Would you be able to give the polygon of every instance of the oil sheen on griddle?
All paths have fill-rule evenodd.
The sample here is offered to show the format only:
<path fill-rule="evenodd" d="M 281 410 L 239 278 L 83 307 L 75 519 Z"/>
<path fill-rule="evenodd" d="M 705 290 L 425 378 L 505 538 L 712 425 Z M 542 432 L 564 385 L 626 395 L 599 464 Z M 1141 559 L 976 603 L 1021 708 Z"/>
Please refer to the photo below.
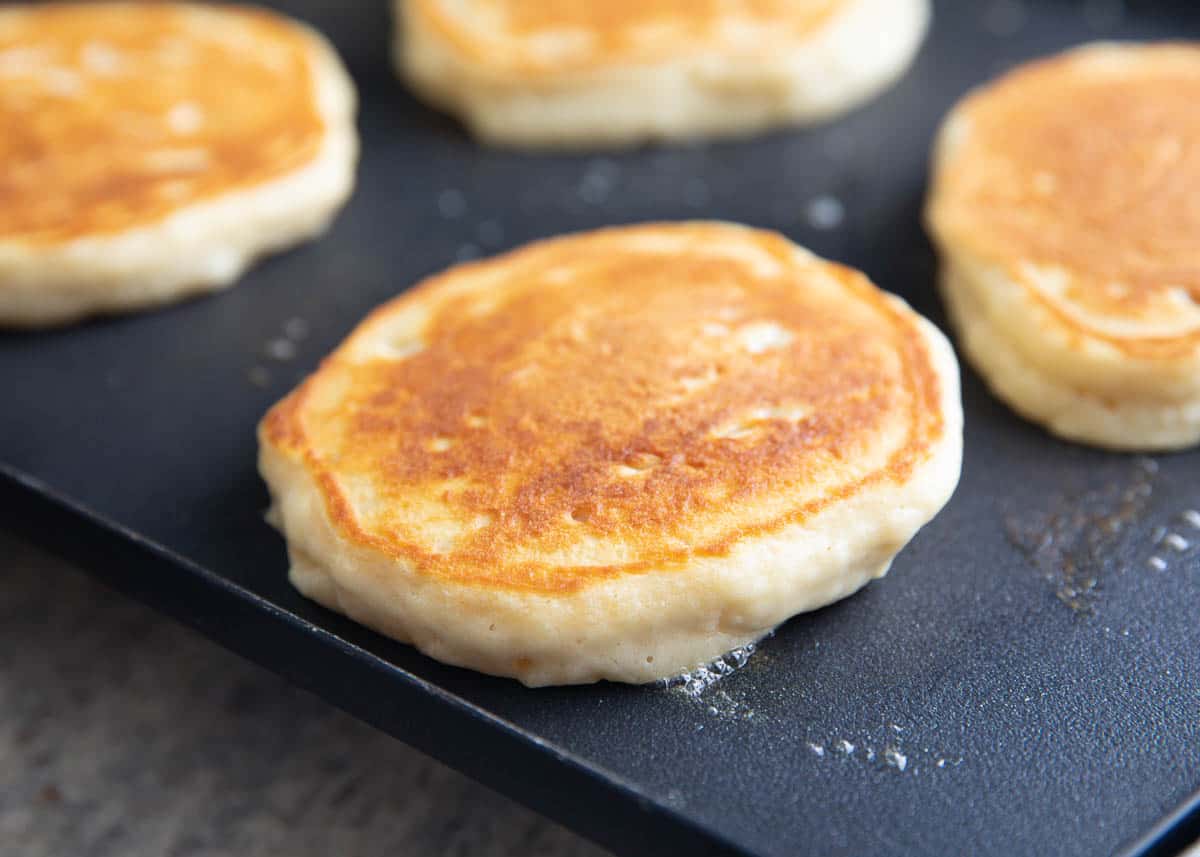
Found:
<path fill-rule="evenodd" d="M 1128 564 L 1134 525 L 1145 515 L 1152 492 L 1152 483 L 1159 466 L 1151 459 L 1139 459 L 1132 463 L 1132 474 L 1127 478 L 1078 495 L 1051 498 L 1044 507 L 1008 517 L 1005 523 L 1009 540 L 1022 551 L 1028 560 L 1054 587 L 1057 598 L 1077 614 L 1088 615 L 1095 611 L 1096 601 L 1104 577 Z"/>

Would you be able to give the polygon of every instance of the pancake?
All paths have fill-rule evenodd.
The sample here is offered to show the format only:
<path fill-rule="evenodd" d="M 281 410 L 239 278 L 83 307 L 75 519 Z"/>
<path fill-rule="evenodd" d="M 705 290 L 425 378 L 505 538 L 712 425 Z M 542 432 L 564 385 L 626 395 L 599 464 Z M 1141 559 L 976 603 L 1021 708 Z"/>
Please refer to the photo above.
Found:
<path fill-rule="evenodd" d="M 308 380 L 271 410 L 259 426 L 260 469 L 274 497 L 271 518 L 287 538 L 292 581 L 305 595 L 441 660 L 536 685 L 614 680 L 640 683 L 679 673 L 758 639 L 789 617 L 845 597 L 885 572 L 894 556 L 947 501 L 957 481 L 962 448 L 957 366 L 946 340 L 931 325 L 855 271 L 820 260 L 776 234 L 716 222 L 615 228 L 539 242 L 497 258 L 453 267 L 373 312 Z"/>
<path fill-rule="evenodd" d="M 320 234 L 351 191 L 357 150 L 353 87 L 333 49 L 312 29 L 264 11 L 192 4 L 84 3 L 0 8 L 0 310 L 0 324 L 43 325 L 68 322 L 87 315 L 146 307 L 231 284 L 257 256 Z"/>
<path fill-rule="evenodd" d="M 474 134 L 487 143 L 534 147 L 627 145 L 653 140 L 751 134 L 778 125 L 818 121 L 846 111 L 883 90 L 908 67 L 923 38 L 930 14 L 929 0 L 609 0 L 589 3 L 552 0 L 395 0 L 397 27 L 395 57 L 399 73 L 427 100 L 460 117 Z"/>
<path fill-rule="evenodd" d="M 1065 438 L 1120 450 L 1167 450 L 1191 446 L 1200 440 L 1200 184 L 1200 46 L 1185 44 L 1096 44 L 1028 65 L 969 95 L 949 116 L 939 138 L 927 216 L 943 261 L 943 290 L 967 354 L 994 390 L 1016 410 Z"/>

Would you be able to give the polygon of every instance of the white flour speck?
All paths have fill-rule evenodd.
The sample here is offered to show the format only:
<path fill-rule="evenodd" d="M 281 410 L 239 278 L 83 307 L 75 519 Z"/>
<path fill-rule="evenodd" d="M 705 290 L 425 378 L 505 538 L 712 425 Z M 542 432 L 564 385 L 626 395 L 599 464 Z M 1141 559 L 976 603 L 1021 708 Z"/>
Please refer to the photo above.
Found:
<path fill-rule="evenodd" d="M 837 745 L 839 750 L 847 755 L 852 755 L 855 750 L 855 745 L 848 740 L 842 739 Z"/>
<path fill-rule="evenodd" d="M 1186 523 L 1195 529 L 1200 530 L 1200 511 L 1194 510 L 1187 510 L 1182 515 L 1182 517 Z"/>
<path fill-rule="evenodd" d="M 810 742 L 808 746 L 809 746 L 813 753 L 819 757 L 824 757 L 825 753 L 825 749 L 822 745 Z"/>
<path fill-rule="evenodd" d="M 1164 538 L 1164 543 L 1177 552 L 1182 552 L 1187 550 L 1190 546 L 1189 542 L 1177 533 L 1170 533 Z"/>
<path fill-rule="evenodd" d="M 296 341 L 304 339 L 307 335 L 309 331 L 308 323 L 303 319 L 298 317 L 293 317 L 284 322 L 283 329 L 285 336 L 289 339 Z"/>
<path fill-rule="evenodd" d="M 446 219 L 455 219 L 461 217 L 467 211 L 467 201 L 462 192 L 456 189 L 445 189 L 440 192 L 437 199 L 437 207 L 442 217 Z"/>
<path fill-rule="evenodd" d="M 885 750 L 885 759 L 888 765 L 894 767 L 903 772 L 907 766 L 908 760 L 906 756 L 898 750 L 894 748 L 889 748 Z"/>
<path fill-rule="evenodd" d="M 808 224 L 814 228 L 824 230 L 836 229 L 844 221 L 845 211 L 843 203 L 834 196 L 824 195 L 811 200 L 806 209 L 806 216 Z"/>
<path fill-rule="evenodd" d="M 589 162 L 580 181 L 578 188 L 578 194 L 585 203 L 592 204 L 602 204 L 611 193 L 619 175 L 620 169 L 616 162 L 609 159 L 600 158 Z"/>
<path fill-rule="evenodd" d="M 710 664 L 700 666 L 690 671 L 668 679 L 659 680 L 656 685 L 666 688 L 679 688 L 686 695 L 694 700 L 699 701 L 703 693 L 719 680 L 746 665 L 756 648 L 755 642 L 736 648 Z"/>
<path fill-rule="evenodd" d="M 1149 566 L 1160 572 L 1166 570 L 1168 566 L 1165 560 L 1157 556 L 1152 556 L 1148 561 Z"/>
<path fill-rule="evenodd" d="M 273 360 L 282 361 L 287 361 L 295 358 L 297 351 L 295 344 L 287 339 L 280 338 L 269 341 L 267 344 L 265 350 L 266 355 Z"/>

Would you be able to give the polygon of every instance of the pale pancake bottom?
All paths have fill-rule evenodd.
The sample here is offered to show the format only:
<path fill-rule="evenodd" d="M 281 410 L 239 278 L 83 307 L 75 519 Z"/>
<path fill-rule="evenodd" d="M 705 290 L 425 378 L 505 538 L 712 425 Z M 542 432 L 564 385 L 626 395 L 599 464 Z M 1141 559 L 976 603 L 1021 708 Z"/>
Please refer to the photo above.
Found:
<path fill-rule="evenodd" d="M 0 239 L 0 324 L 22 327 L 60 325 L 94 315 L 144 309 L 229 287 L 262 255 L 296 245 L 322 233 L 352 192 L 359 143 L 352 122 L 356 98 L 353 85 L 332 50 L 322 44 L 312 67 L 318 107 L 327 127 L 316 158 L 301 168 L 271 181 L 184 206 L 160 221 L 109 235 L 93 235 L 42 247 Z"/>
<path fill-rule="evenodd" d="M 1022 415 L 1066 439 L 1121 451 L 1169 451 L 1200 444 L 1200 398 L 1155 398 L 1155 392 L 1163 386 L 1149 371 L 1134 397 L 1102 396 L 1060 378 L 1029 358 L 992 315 L 984 296 L 992 284 L 983 282 L 984 272 L 946 258 L 942 271 L 942 292 L 965 353 L 995 394 Z"/>
<path fill-rule="evenodd" d="M 470 67 L 432 34 L 404 19 L 403 0 L 397 0 L 395 59 L 400 74 L 427 100 L 461 117 L 475 136 L 493 145 L 573 148 L 634 145 L 645 142 L 751 135 L 778 126 L 818 122 L 850 110 L 886 89 L 906 70 L 916 54 L 929 26 L 929 0 L 849 0 L 830 23 L 788 52 L 756 56 L 696 56 L 648 66 L 616 66 L 582 74 L 544 77 L 525 84 Z"/>
<path fill-rule="evenodd" d="M 530 686 L 588 683 L 604 679 L 638 684 L 675 676 L 759 639 L 797 613 L 814 610 L 844 598 L 885 573 L 899 550 L 943 507 L 958 481 L 961 461 L 962 423 L 957 364 L 947 340 L 923 318 L 917 322 L 939 381 L 945 433 L 903 481 L 884 480 L 830 505 L 807 519 L 761 536 L 741 538 L 724 556 L 693 556 L 682 565 L 623 574 L 571 591 L 549 594 L 488 586 L 420 573 L 407 562 L 345 537 L 331 521 L 318 484 L 302 462 L 269 443 L 260 446 L 260 469 L 275 502 L 269 518 L 287 538 L 291 581 L 304 595 L 388 636 L 409 643 L 437 660 L 491 674 L 513 677 Z"/>

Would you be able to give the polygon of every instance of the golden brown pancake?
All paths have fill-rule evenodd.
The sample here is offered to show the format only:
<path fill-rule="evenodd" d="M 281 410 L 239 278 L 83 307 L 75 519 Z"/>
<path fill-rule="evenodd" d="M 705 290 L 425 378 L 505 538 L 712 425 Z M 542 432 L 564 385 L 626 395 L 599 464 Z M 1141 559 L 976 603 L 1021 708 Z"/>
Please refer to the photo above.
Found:
<path fill-rule="evenodd" d="M 290 23 L 251 9 L 208 10 L 168 4 L 51 5 L 0 24 L 0 164 L 0 238 L 49 243 L 114 232 L 156 220 L 182 205 L 280 176 L 314 158 L 325 133 L 312 92 L 308 39 Z M 163 85 L 150 85 L 148 78 L 170 75 Z"/>
<path fill-rule="evenodd" d="M 762 635 L 785 617 L 848 593 L 885 569 L 893 554 L 946 499 L 957 477 L 958 413 L 953 359 L 941 338 L 901 302 L 877 290 L 859 273 L 814 258 L 778 235 L 712 222 L 618 228 L 541 242 L 493 260 L 451 269 L 374 312 L 303 386 L 272 410 L 262 424 L 263 465 L 293 554 L 293 580 L 310 595 L 447 660 L 537 683 L 610 679 L 642 680 L 679 671 Z M 863 515 L 851 528 L 865 543 L 796 571 L 798 534 L 856 506 Z M 910 494 L 903 524 L 869 523 L 881 495 Z M 437 622 L 436 640 L 423 639 L 418 627 L 429 618 L 431 586 L 459 619 Z M 472 612 L 488 619 L 493 646 L 473 638 Z M 581 612 L 610 623 L 605 630 L 577 626 Z M 756 589 L 779 594 L 781 600 L 753 598 Z"/>
<path fill-rule="evenodd" d="M 883 88 L 906 68 L 922 39 L 929 14 L 928 0 L 624 0 L 600 3 L 542 0 L 396 0 L 398 68 L 422 95 L 462 116 L 474 131 L 490 142 L 538 146 L 591 146 L 714 134 L 750 133 L 777 124 L 818 120 L 850 108 Z"/>
<path fill-rule="evenodd" d="M 0 9 L 0 250 L 23 252 L 20 277 L 0 260 L 0 315 L 21 317 L 27 295 L 4 294 L 21 286 L 8 284 L 49 269 L 47 292 L 81 291 L 78 283 L 64 283 L 52 252 L 80 240 L 113 238 L 141 228 L 156 227 L 177 212 L 237 194 L 258 191 L 308 170 L 328 157 L 332 137 L 351 138 L 352 91 L 332 50 L 313 32 L 280 16 L 248 8 L 166 3 L 69 3 Z M 338 144 L 339 177 L 315 176 L 316 195 L 302 193 L 291 201 L 314 212 L 282 229 L 274 222 L 264 227 L 263 243 L 281 244 L 295 232 L 312 233 L 314 217 L 340 202 L 347 191 L 354 146 L 342 140 Z M 157 272 L 136 270 L 132 280 L 153 280 Z M 255 234 L 253 216 L 240 229 Z M 203 254 L 209 247 L 188 248 Z"/>
<path fill-rule="evenodd" d="M 1027 65 L 966 98 L 947 122 L 938 156 L 929 220 L 947 258 L 947 287 L 965 326 L 989 328 L 976 336 L 1001 342 L 971 350 L 1013 350 L 1000 366 L 982 370 L 1018 408 L 1069 437 L 1120 448 L 1175 447 L 1200 439 L 1200 265 L 1196 251 L 1200 230 L 1200 47 L 1184 44 L 1097 45 Z M 997 375 L 1025 374 L 1008 365 L 1014 361 L 1027 364 L 1038 382 L 996 380 Z"/>

